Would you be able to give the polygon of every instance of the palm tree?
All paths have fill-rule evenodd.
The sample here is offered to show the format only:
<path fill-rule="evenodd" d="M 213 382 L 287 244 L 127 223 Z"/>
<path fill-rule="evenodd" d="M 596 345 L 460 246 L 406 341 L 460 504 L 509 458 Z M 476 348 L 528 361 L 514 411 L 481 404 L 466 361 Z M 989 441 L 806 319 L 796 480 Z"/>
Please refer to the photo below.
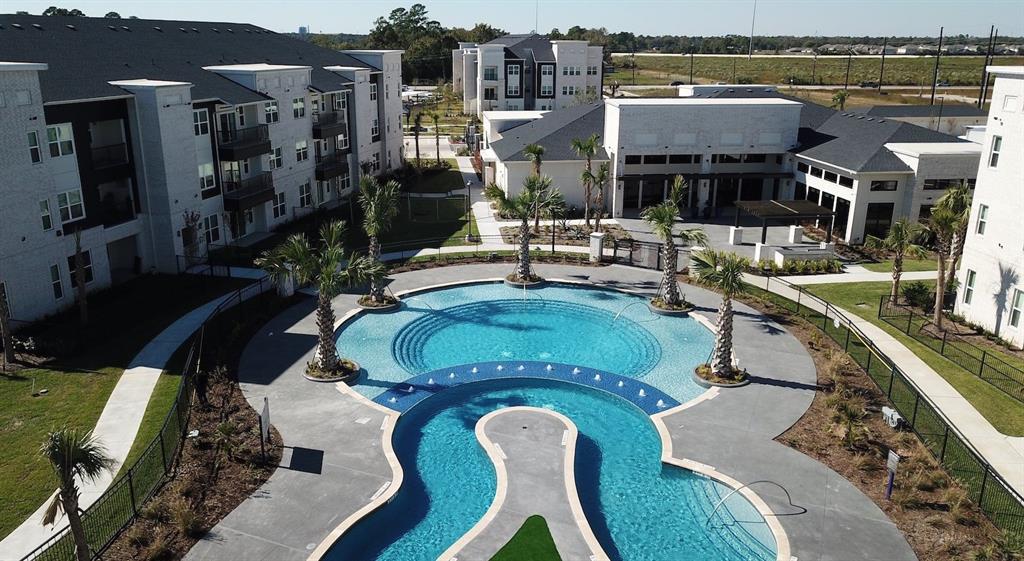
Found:
<path fill-rule="evenodd" d="M 609 178 L 610 171 L 608 162 L 603 162 L 599 167 L 597 172 L 592 174 L 588 178 L 593 189 L 596 189 L 595 206 L 595 231 L 600 232 L 600 223 L 604 210 L 604 192 L 605 186 Z"/>
<path fill-rule="evenodd" d="M 423 115 L 422 110 L 416 113 L 414 120 L 414 125 L 413 129 L 415 146 L 415 151 L 416 167 L 420 168 L 421 164 L 420 157 L 420 146 L 419 142 L 420 138 L 420 131 L 422 127 Z"/>
<path fill-rule="evenodd" d="M 368 253 L 371 258 L 379 262 L 381 251 L 380 236 L 388 230 L 399 211 L 398 203 L 401 186 L 396 180 L 390 180 L 382 185 L 375 177 L 365 176 L 360 180 L 360 202 L 364 213 L 363 228 L 369 239 Z M 373 276 L 370 280 L 370 302 L 374 304 L 385 304 L 383 277 Z"/>
<path fill-rule="evenodd" d="M 383 265 L 373 257 L 352 255 L 345 263 L 343 242 L 345 226 L 343 221 L 332 221 L 321 227 L 319 247 L 314 248 L 304 234 L 292 234 L 280 245 L 256 260 L 256 264 L 279 281 L 293 276 L 301 284 L 312 283 L 318 287 L 317 317 L 319 361 L 316 368 L 321 373 L 336 373 L 339 369 L 339 360 L 333 337 L 335 320 L 332 299 L 343 288 L 365 283 L 370 279 L 383 274 Z"/>
<path fill-rule="evenodd" d="M 47 508 L 43 520 L 43 525 L 53 525 L 59 512 L 63 512 L 67 517 L 76 548 L 76 557 L 78 561 L 89 561 L 92 557 L 81 517 L 81 510 L 79 506 L 80 492 L 78 486 L 79 482 L 92 481 L 99 477 L 103 472 L 112 470 L 116 462 L 108 456 L 104 447 L 95 439 L 90 431 L 81 431 L 66 426 L 49 433 L 40 449 L 41 455 L 47 459 L 53 468 L 59 482 L 58 492 Z"/>
<path fill-rule="evenodd" d="M 524 153 L 529 161 L 533 162 L 533 175 L 539 177 L 541 172 L 541 168 L 543 156 L 545 149 L 543 146 L 536 144 L 529 144 L 524 149 Z M 535 208 L 534 221 L 534 233 L 540 232 L 539 231 L 540 207 Z"/>
<path fill-rule="evenodd" d="M 933 320 L 937 329 L 942 330 L 944 302 L 945 298 L 944 281 L 946 277 L 946 268 L 952 249 L 953 238 L 955 237 L 961 222 L 961 216 L 948 207 L 936 205 L 933 209 L 927 226 L 934 238 L 938 268 Z"/>
<path fill-rule="evenodd" d="M 845 104 L 848 99 L 850 94 L 847 90 L 841 90 L 834 93 L 832 97 L 832 107 L 837 108 L 841 111 L 845 109 Z"/>
<path fill-rule="evenodd" d="M 733 340 L 732 342 L 733 316 L 732 300 L 734 296 L 747 290 L 742 276 L 749 265 L 748 260 L 733 253 L 706 249 L 691 255 L 691 269 L 697 276 L 698 281 L 722 292 L 722 301 L 718 311 L 717 330 L 710 366 L 711 372 L 717 376 L 726 378 L 735 377 L 736 371 L 732 363 Z"/>
<path fill-rule="evenodd" d="M 935 204 L 946 208 L 958 217 L 957 226 L 952 240 L 946 275 L 944 279 L 938 279 L 941 286 L 948 292 L 952 287 L 953 280 L 955 280 L 958 263 L 962 255 L 970 219 L 970 214 L 972 199 L 972 193 L 970 188 L 964 181 L 957 185 L 947 189 Z"/>
<path fill-rule="evenodd" d="M 571 142 L 571 147 L 577 154 L 585 159 L 585 167 L 581 177 L 581 183 L 584 189 L 585 194 L 584 201 L 584 208 L 585 224 L 588 229 L 590 228 L 590 204 L 592 197 L 592 159 L 597 153 L 600 148 L 600 137 L 596 132 L 584 139 L 573 138 Z"/>
<path fill-rule="evenodd" d="M 523 183 L 523 189 L 515 197 L 508 197 L 502 189 L 493 183 L 486 187 L 484 193 L 486 197 L 494 202 L 500 214 L 514 216 L 520 220 L 519 245 L 517 260 L 517 267 L 510 279 L 516 282 L 526 282 L 537 278 L 531 273 L 529 248 L 530 234 L 529 219 L 542 209 L 546 209 L 558 203 L 561 198 L 560 193 L 552 187 L 550 177 L 533 175 L 526 178 Z"/>
<path fill-rule="evenodd" d="M 927 255 L 927 251 L 918 242 L 924 234 L 924 228 L 918 223 L 904 218 L 898 220 L 891 225 L 888 233 L 884 239 L 869 235 L 866 240 L 865 248 L 889 251 L 893 255 L 892 274 L 892 285 L 890 295 L 890 302 L 896 304 L 899 294 L 900 282 L 903 271 L 903 262 L 906 257 L 921 259 Z"/>
<path fill-rule="evenodd" d="M 669 198 L 657 205 L 644 209 L 642 217 L 652 228 L 653 232 L 662 240 L 662 247 L 663 274 L 659 292 L 662 302 L 667 306 L 672 308 L 683 306 L 684 302 L 680 295 L 678 284 L 676 279 L 678 250 L 676 245 L 674 228 L 676 219 L 678 215 L 678 202 L 681 198 L 685 183 L 681 176 L 676 176 Z M 690 244 L 698 243 L 707 244 L 707 236 L 702 230 L 694 228 L 681 231 L 680 236 L 684 242 Z"/>
<path fill-rule="evenodd" d="M 439 167 L 441 163 L 440 150 L 440 137 L 439 126 L 441 118 L 440 114 L 436 112 L 431 112 L 429 115 L 432 121 L 434 129 L 435 137 L 436 160 Z"/>

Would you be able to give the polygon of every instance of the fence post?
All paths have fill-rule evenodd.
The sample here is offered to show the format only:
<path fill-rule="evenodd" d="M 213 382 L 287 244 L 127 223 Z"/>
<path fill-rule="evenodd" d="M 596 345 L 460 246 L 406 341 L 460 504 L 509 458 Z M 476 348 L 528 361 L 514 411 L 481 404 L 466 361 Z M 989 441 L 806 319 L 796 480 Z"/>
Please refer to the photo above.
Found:
<path fill-rule="evenodd" d="M 848 351 L 850 339 L 850 335 L 851 331 L 850 327 L 848 325 L 847 330 L 846 338 L 844 346 L 844 352 Z"/>
<path fill-rule="evenodd" d="M 887 397 L 891 399 L 892 387 L 893 389 L 895 375 L 896 371 L 896 366 L 893 364 L 890 371 L 890 381 L 889 386 L 887 390 Z"/>
<path fill-rule="evenodd" d="M 944 456 L 946 449 L 949 433 L 949 427 L 950 426 L 946 425 L 943 439 L 941 448 L 940 450 L 939 459 L 940 465 L 944 460 Z"/>
<path fill-rule="evenodd" d="M 977 502 L 979 507 L 984 511 L 983 500 L 987 481 L 990 469 L 986 464 L 983 474 L 983 478 Z"/>
<path fill-rule="evenodd" d="M 916 417 L 918 410 L 918 408 L 921 398 L 920 394 L 916 394 L 916 398 L 915 400 L 914 407 L 910 424 L 913 429 L 916 430 Z"/>
<path fill-rule="evenodd" d="M 795 314 L 796 313 L 798 316 L 801 308 L 801 298 L 803 291 L 803 287 L 800 285 L 798 285 L 798 295 L 796 303 L 797 305 Z"/>
<path fill-rule="evenodd" d="M 944 351 L 946 344 L 947 337 L 948 331 L 943 330 L 943 334 L 941 344 L 940 351 L 940 355 L 944 355 Z"/>
<path fill-rule="evenodd" d="M 827 334 L 828 310 L 829 312 L 830 306 L 830 302 L 829 304 L 826 300 L 826 307 L 824 311 L 823 318 L 823 323 L 822 330 Z"/>
<path fill-rule="evenodd" d="M 132 474 L 134 470 L 130 468 L 127 474 L 127 478 L 129 490 L 132 509 L 133 516 L 136 516 L 138 513 L 135 493 Z"/>
<path fill-rule="evenodd" d="M 979 368 L 978 376 L 982 378 L 983 378 L 983 373 L 985 365 L 985 363 L 987 355 L 987 351 L 983 349 L 982 351 L 982 355 Z"/>
<path fill-rule="evenodd" d="M 910 310 L 908 315 L 908 319 L 906 331 L 907 334 L 910 335 L 913 315 L 914 315 L 912 310 Z"/>
<path fill-rule="evenodd" d="M 166 453 L 164 447 L 164 443 L 163 432 L 158 433 L 159 445 L 161 452 L 161 454 L 165 475 L 168 471 L 168 467 Z"/>

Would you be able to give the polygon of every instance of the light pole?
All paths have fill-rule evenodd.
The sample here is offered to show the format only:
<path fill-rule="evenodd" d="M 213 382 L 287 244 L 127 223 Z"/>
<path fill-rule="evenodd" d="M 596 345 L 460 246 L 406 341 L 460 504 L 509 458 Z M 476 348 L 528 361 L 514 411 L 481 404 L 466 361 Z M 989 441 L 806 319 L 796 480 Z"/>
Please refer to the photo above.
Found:
<path fill-rule="evenodd" d="M 470 211 L 470 192 L 471 182 L 469 181 L 465 182 L 466 189 L 466 194 L 464 206 L 464 213 L 469 223 L 469 232 L 466 237 L 466 242 L 472 242 L 475 238 L 473 232 L 473 217 Z"/>

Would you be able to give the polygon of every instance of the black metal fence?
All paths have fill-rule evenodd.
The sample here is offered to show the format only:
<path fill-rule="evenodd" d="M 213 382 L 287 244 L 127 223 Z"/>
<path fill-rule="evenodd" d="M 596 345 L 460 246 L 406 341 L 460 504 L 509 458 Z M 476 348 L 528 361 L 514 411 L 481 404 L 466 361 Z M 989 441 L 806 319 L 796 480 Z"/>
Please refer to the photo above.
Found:
<path fill-rule="evenodd" d="M 909 377 L 848 318 L 827 302 L 807 292 L 804 288 L 775 277 L 766 277 L 763 283 L 759 280 L 752 290 L 756 296 L 803 317 L 830 337 L 869 375 L 939 463 L 964 487 L 969 497 L 998 528 L 1024 534 L 1024 498 L 1009 485 Z M 793 297 L 789 298 L 771 292 L 773 282 Z"/>
<path fill-rule="evenodd" d="M 271 289 L 273 285 L 266 277 L 233 292 L 223 299 L 194 334 L 181 374 L 181 381 L 173 404 L 164 421 L 156 438 L 150 442 L 135 462 L 113 481 L 103 494 L 82 513 L 82 520 L 92 558 L 98 558 L 128 524 L 138 516 L 145 502 L 151 498 L 174 469 L 188 425 L 190 409 L 194 398 L 194 377 L 203 367 L 202 360 L 205 352 L 215 348 L 216 333 L 225 331 L 216 327 L 216 322 L 225 320 L 224 312 Z M 22 561 L 36 560 L 47 561 L 75 561 L 76 544 L 67 526 L 24 557 Z"/>
<path fill-rule="evenodd" d="M 662 270 L 663 266 L 662 243 L 641 241 L 630 239 L 614 239 L 612 243 L 613 251 L 612 262 L 650 269 Z M 683 272 L 689 266 L 689 248 L 677 247 L 677 261 L 676 266 L 677 272 Z"/>
<path fill-rule="evenodd" d="M 987 382 L 1013 398 L 1024 402 L 1024 371 L 1000 358 L 997 354 L 976 346 L 958 335 L 937 329 L 929 317 L 914 311 L 912 307 L 898 302 L 891 302 L 888 296 L 881 296 L 879 306 L 878 317 L 890 325 L 898 329 L 920 343 L 930 348 L 961 368 Z"/>

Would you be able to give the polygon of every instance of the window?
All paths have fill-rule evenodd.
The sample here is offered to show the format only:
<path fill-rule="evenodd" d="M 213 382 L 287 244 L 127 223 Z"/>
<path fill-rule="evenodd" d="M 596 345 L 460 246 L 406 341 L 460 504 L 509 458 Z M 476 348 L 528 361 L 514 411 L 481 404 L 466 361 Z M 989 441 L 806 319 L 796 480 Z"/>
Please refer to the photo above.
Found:
<path fill-rule="evenodd" d="M 735 163 L 739 163 L 741 159 L 739 155 L 727 154 L 712 154 L 712 163 L 727 164 Z"/>
<path fill-rule="evenodd" d="M 369 83 L 369 93 L 370 101 L 376 101 L 378 98 L 378 87 L 376 83 Z"/>
<path fill-rule="evenodd" d="M 894 208 L 894 203 L 869 203 L 866 209 L 864 225 L 864 234 L 880 238 L 884 238 L 888 233 L 891 226 Z"/>
<path fill-rule="evenodd" d="M 1014 327 L 1019 327 L 1022 314 L 1024 311 L 1024 291 L 1018 290 L 1015 289 L 1011 303 L 1010 325 Z"/>
<path fill-rule="evenodd" d="M 27 133 L 31 163 L 41 163 L 41 150 L 39 144 L 38 132 L 32 131 Z"/>
<path fill-rule="evenodd" d="M 336 150 L 341 150 L 349 148 L 349 141 L 346 134 L 340 134 L 336 136 Z"/>
<path fill-rule="evenodd" d="M 797 170 L 800 172 L 807 173 L 808 171 L 808 166 L 807 164 L 802 162 L 798 162 L 797 165 Z"/>
<path fill-rule="evenodd" d="M 265 123 L 270 124 L 279 122 L 279 114 L 278 105 L 277 101 L 264 102 L 264 109 Z"/>
<path fill-rule="evenodd" d="M 244 108 L 238 107 L 236 110 L 236 116 L 237 125 L 240 129 L 245 126 L 245 115 Z"/>
<path fill-rule="evenodd" d="M 489 66 L 484 68 L 483 80 L 488 81 L 497 81 L 497 66 Z"/>
<path fill-rule="evenodd" d="M 978 210 L 977 222 L 976 227 L 976 233 L 979 235 L 984 235 L 987 223 L 988 206 L 980 203 Z"/>
<path fill-rule="evenodd" d="M 308 145 L 307 140 L 301 140 L 296 143 L 295 147 L 296 153 L 296 161 L 300 162 L 308 160 Z"/>
<path fill-rule="evenodd" d="M 665 164 L 667 160 L 667 156 L 663 155 L 643 155 L 643 164 Z"/>
<path fill-rule="evenodd" d="M 307 180 L 305 183 L 299 186 L 299 207 L 307 207 L 312 206 L 312 194 L 311 183 Z"/>
<path fill-rule="evenodd" d="M 625 158 L 625 164 L 630 165 L 637 164 L 641 164 L 641 155 L 626 155 Z"/>
<path fill-rule="evenodd" d="M 334 111 L 340 111 L 345 112 L 347 109 L 347 98 L 346 94 L 342 93 L 343 94 L 336 94 L 334 98 Z"/>
<path fill-rule="evenodd" d="M 59 213 L 62 224 L 70 222 L 84 218 L 85 214 L 81 190 L 77 189 L 70 191 L 64 192 L 57 195 Z"/>
<path fill-rule="evenodd" d="M 807 200 L 817 203 L 819 203 L 821 196 L 820 190 L 812 187 L 808 187 L 807 192 Z"/>
<path fill-rule="evenodd" d="M 834 183 L 836 182 L 838 177 L 836 173 L 827 171 L 823 171 L 823 176 L 824 180 L 829 182 Z"/>
<path fill-rule="evenodd" d="M 492 87 L 484 87 L 484 100 L 497 100 L 496 88 Z"/>
<path fill-rule="evenodd" d="M 272 202 L 272 207 L 273 217 L 276 219 L 285 216 L 286 210 L 286 200 L 284 191 L 276 194 Z"/>
<path fill-rule="evenodd" d="M 272 170 L 279 169 L 283 166 L 283 162 L 282 149 L 279 147 L 273 149 L 269 158 L 269 169 Z"/>
<path fill-rule="evenodd" d="M 219 218 L 217 214 L 213 214 L 204 218 L 204 228 L 206 243 L 211 244 L 218 242 L 220 239 L 220 231 Z"/>
<path fill-rule="evenodd" d="M 381 162 L 380 153 L 373 153 L 372 164 L 372 171 L 376 172 L 380 171 Z"/>
<path fill-rule="evenodd" d="M 795 182 L 793 199 L 798 200 L 803 200 L 807 199 L 807 186 L 805 183 L 797 181 Z"/>
<path fill-rule="evenodd" d="M 554 74 L 554 67 L 550 65 L 544 65 L 542 66 L 541 67 L 541 76 L 553 76 Z"/>
<path fill-rule="evenodd" d="M 693 155 L 687 154 L 670 154 L 667 161 L 671 164 L 688 164 L 693 163 Z"/>
<path fill-rule="evenodd" d="M 854 182 L 852 178 L 842 175 L 838 175 L 838 185 L 845 187 L 852 188 Z"/>
<path fill-rule="evenodd" d="M 389 99 L 389 84 L 387 83 L 385 83 L 385 98 L 386 100 Z"/>
<path fill-rule="evenodd" d="M 194 110 L 193 114 L 194 136 L 204 136 L 209 135 L 210 130 L 209 127 L 209 115 L 207 109 L 203 109 L 199 110 Z"/>
<path fill-rule="evenodd" d="M 927 204 L 925 205 L 920 205 L 919 208 L 918 221 L 922 223 L 926 222 L 930 219 L 932 212 L 933 205 Z"/>
<path fill-rule="evenodd" d="M 213 163 L 205 163 L 198 166 L 199 183 L 201 191 L 206 191 L 215 187 L 214 170 Z"/>
<path fill-rule="evenodd" d="M 371 136 L 376 138 L 380 136 L 379 124 L 379 120 L 376 118 L 374 118 L 371 123 Z"/>
<path fill-rule="evenodd" d="M 62 125 L 51 126 L 47 128 L 47 139 L 51 157 L 58 157 L 74 154 L 74 147 L 72 129 L 71 124 L 60 124 Z"/>
<path fill-rule="evenodd" d="M 765 154 L 744 154 L 742 159 L 744 163 L 765 163 L 767 158 Z"/>
<path fill-rule="evenodd" d="M 554 94 L 553 85 L 545 84 L 546 85 L 541 85 L 540 90 L 540 96 L 553 96 Z"/>
<path fill-rule="evenodd" d="M 994 136 L 993 138 L 992 145 L 990 150 L 989 165 L 991 167 L 997 167 L 1000 153 L 1002 140 L 1001 136 Z"/>
<path fill-rule="evenodd" d="M 83 273 L 86 285 L 93 281 L 93 274 L 91 258 L 91 252 L 87 250 L 83 250 L 82 253 Z M 67 257 L 69 271 L 71 280 L 71 284 L 73 288 L 77 288 L 77 279 L 75 263 L 75 256 L 72 255 Z"/>
<path fill-rule="evenodd" d="M 870 191 L 896 191 L 898 183 L 896 180 L 877 180 L 875 181 L 871 181 L 870 186 Z"/>
<path fill-rule="evenodd" d="M 42 225 L 44 231 L 48 231 L 52 229 L 53 225 L 52 220 L 52 216 L 48 200 L 41 200 L 39 203 L 39 207 Z"/>
<path fill-rule="evenodd" d="M 62 299 L 64 295 L 59 266 L 60 265 L 54 264 L 50 266 L 50 274 L 51 282 L 54 298 L 56 300 Z"/>
<path fill-rule="evenodd" d="M 567 86 L 563 85 L 562 88 L 562 95 L 576 95 L 577 91 L 578 91 L 576 87 L 574 86 Z"/>
<path fill-rule="evenodd" d="M 598 66 L 594 65 L 592 65 L 587 67 L 587 75 L 596 76 L 598 73 Z"/>
<path fill-rule="evenodd" d="M 577 66 L 566 66 L 561 69 L 563 70 L 562 75 L 565 76 L 577 76 L 581 75 L 581 67 Z"/>
<path fill-rule="evenodd" d="M 351 178 L 349 174 L 345 174 L 339 178 L 338 187 L 339 191 L 343 191 L 349 189 L 351 186 Z"/>
<path fill-rule="evenodd" d="M 814 177 L 822 178 L 823 176 L 823 170 L 820 168 L 816 168 L 818 167 L 811 166 L 810 169 L 810 174 Z"/>
<path fill-rule="evenodd" d="M 305 117 L 305 98 L 301 97 L 293 99 L 292 103 L 293 111 L 293 118 L 297 118 L 296 119 Z"/>
<path fill-rule="evenodd" d="M 966 275 L 964 291 L 963 304 L 970 305 L 974 291 L 974 287 L 976 279 L 976 272 L 972 270 L 968 270 Z"/>
<path fill-rule="evenodd" d="M 520 85 L 518 79 L 518 73 L 515 77 L 513 83 L 513 78 L 510 71 L 509 81 L 507 83 L 507 96 L 520 96 Z M 518 72 L 519 67 L 509 67 L 510 69 L 514 69 Z"/>

